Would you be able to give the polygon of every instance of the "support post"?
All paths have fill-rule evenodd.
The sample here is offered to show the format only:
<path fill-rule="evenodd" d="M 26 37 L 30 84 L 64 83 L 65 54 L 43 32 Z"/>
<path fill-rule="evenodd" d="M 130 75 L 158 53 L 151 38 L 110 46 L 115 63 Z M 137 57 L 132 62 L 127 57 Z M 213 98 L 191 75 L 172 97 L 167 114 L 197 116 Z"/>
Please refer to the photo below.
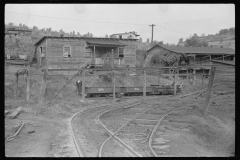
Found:
<path fill-rule="evenodd" d="M 174 96 L 176 96 L 176 78 L 177 78 L 176 74 L 174 74 Z"/>
<path fill-rule="evenodd" d="M 211 56 L 210 54 L 210 59 L 209 63 L 211 66 Z"/>
<path fill-rule="evenodd" d="M 144 82 L 143 93 L 144 101 L 146 98 L 146 69 L 144 69 Z"/>
<path fill-rule="evenodd" d="M 115 102 L 116 97 L 115 96 L 115 76 L 113 71 L 113 79 L 112 77 L 113 85 L 113 99 Z"/>
<path fill-rule="evenodd" d="M 82 100 L 84 103 L 85 99 L 85 70 L 83 70 L 82 73 Z"/>
<path fill-rule="evenodd" d="M 18 95 L 18 81 L 19 77 L 18 72 L 17 70 L 16 77 L 16 82 L 15 95 L 15 99 L 17 99 Z"/>
<path fill-rule="evenodd" d="M 196 69 L 194 67 L 193 74 L 193 85 L 195 85 L 196 77 Z"/>
<path fill-rule="evenodd" d="M 209 81 L 208 85 L 207 94 L 205 100 L 203 111 L 204 115 L 206 115 L 206 113 L 208 110 L 209 103 L 210 101 L 211 92 L 213 84 L 214 78 L 216 67 L 211 67 L 211 72 Z"/>
<path fill-rule="evenodd" d="M 41 113 L 42 111 L 42 104 L 44 100 L 44 97 L 46 85 L 46 73 L 47 73 L 45 69 L 44 74 L 42 78 L 41 86 L 40 95 L 38 101 L 38 106 L 37 113 Z"/>
<path fill-rule="evenodd" d="M 29 93 L 30 89 L 30 63 L 27 67 L 27 95 L 26 99 L 27 103 L 28 103 L 30 95 Z"/>

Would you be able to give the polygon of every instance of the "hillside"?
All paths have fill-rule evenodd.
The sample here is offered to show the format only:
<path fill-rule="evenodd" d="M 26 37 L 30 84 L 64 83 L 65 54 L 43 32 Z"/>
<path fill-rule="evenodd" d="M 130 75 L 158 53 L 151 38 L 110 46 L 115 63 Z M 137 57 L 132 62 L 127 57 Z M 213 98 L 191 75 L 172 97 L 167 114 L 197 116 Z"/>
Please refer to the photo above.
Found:
<path fill-rule="evenodd" d="M 206 41 L 208 44 L 208 46 L 216 47 L 220 47 L 222 46 L 224 48 L 230 48 L 235 49 L 235 34 L 229 32 L 227 33 L 222 34 L 210 35 L 212 36 L 199 37 L 198 39 L 202 41 Z"/>

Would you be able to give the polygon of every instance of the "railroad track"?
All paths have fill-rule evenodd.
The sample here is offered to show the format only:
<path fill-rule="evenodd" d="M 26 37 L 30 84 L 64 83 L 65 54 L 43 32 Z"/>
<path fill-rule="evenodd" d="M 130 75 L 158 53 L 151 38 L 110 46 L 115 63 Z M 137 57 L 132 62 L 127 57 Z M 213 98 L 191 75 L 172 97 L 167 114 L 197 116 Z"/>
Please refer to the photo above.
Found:
<path fill-rule="evenodd" d="M 123 128 L 127 126 L 131 122 L 142 116 L 148 112 L 150 111 L 154 111 L 154 110 L 159 108 L 163 106 L 159 105 L 143 110 L 145 111 L 142 111 L 131 118 L 120 127 L 114 133 L 100 120 L 101 116 L 104 116 L 104 114 L 108 114 L 108 113 L 113 111 L 116 109 L 111 109 L 104 112 L 98 116 L 98 121 L 103 128 L 110 134 L 110 136 L 107 140 L 103 142 L 99 150 L 99 152 L 98 156 L 101 157 L 102 157 L 103 153 L 102 154 L 104 146 L 112 139 L 117 139 L 118 141 L 122 141 L 121 143 L 132 153 L 132 157 L 133 156 L 141 157 L 141 155 L 135 151 L 125 143 L 118 137 L 117 136 Z M 157 124 L 155 124 L 154 128 L 149 130 L 151 131 L 149 136 L 146 137 L 146 139 L 149 143 L 149 148 L 153 156 L 158 156 L 152 148 L 152 146 L 151 146 L 154 135 L 162 120 L 168 115 L 175 111 L 184 107 L 188 107 L 184 103 L 183 106 L 177 108 L 171 109 L 169 112 L 167 109 L 167 113 L 162 114 L 159 120 L 158 119 L 152 120 L 150 121 L 156 122 L 157 120 Z M 201 102 L 196 100 L 189 105 L 191 105 L 197 102 Z M 187 103 L 189 103 L 188 101 Z"/>
<path fill-rule="evenodd" d="M 101 116 L 110 112 L 113 112 L 119 110 L 117 109 L 126 108 L 124 109 L 131 108 L 135 108 L 132 106 L 135 106 L 140 103 L 140 101 L 136 99 L 135 100 L 122 102 L 117 104 L 112 104 L 97 106 L 92 106 L 85 110 L 81 112 L 79 112 L 73 115 L 70 120 L 71 131 L 78 154 L 81 158 L 82 157 L 88 156 L 84 152 L 84 147 L 79 144 L 75 135 L 73 131 L 72 122 L 73 119 L 78 116 L 83 114 L 85 112 L 94 112 L 94 110 L 98 110 L 99 108 L 99 112 L 96 118 L 97 122 L 104 131 L 109 137 L 105 139 L 105 141 L 100 143 L 101 144 L 98 150 L 98 154 L 94 156 L 97 156 L 102 157 L 102 155 L 103 149 L 107 142 L 108 142 L 112 139 L 118 142 L 126 149 L 127 149 L 131 156 L 135 156 L 139 157 L 143 156 L 138 153 L 138 152 L 134 150 L 120 138 L 119 139 L 120 131 L 129 124 L 134 121 L 140 120 L 141 119 L 137 119 L 142 116 L 148 112 L 152 110 L 154 111 L 156 109 L 163 106 L 156 106 L 146 109 L 146 108 L 142 111 L 140 113 L 136 113 L 129 119 L 123 124 L 115 131 L 111 131 L 107 126 L 107 125 L 102 122 L 101 117 Z M 188 107 L 185 105 L 188 104 L 193 104 L 197 102 L 202 102 L 202 100 L 194 100 L 190 102 L 184 102 L 185 104 L 181 104 L 181 107 L 176 108 L 172 109 L 169 112 L 167 109 L 167 113 L 161 114 L 161 117 L 159 118 L 149 120 L 145 119 L 145 121 L 151 121 L 155 123 L 157 123 L 152 128 L 147 136 L 148 148 L 153 156 L 158 156 L 157 154 L 152 147 L 152 142 L 154 138 L 154 136 L 159 126 L 164 118 L 173 112 L 184 107 Z M 147 97 L 146 100 L 149 100 L 154 99 L 159 97 Z"/>
<path fill-rule="evenodd" d="M 78 116 L 87 111 L 93 111 L 99 108 L 111 106 L 111 107 L 115 107 L 118 106 L 117 108 L 123 107 L 121 106 L 123 105 L 125 106 L 131 104 L 131 105 L 134 104 L 138 104 L 139 102 L 135 100 L 131 100 L 133 101 L 128 101 L 116 104 L 110 104 L 106 105 L 106 104 L 99 106 L 94 105 L 83 111 L 77 113 L 72 116 L 69 121 L 70 121 L 70 128 L 71 134 L 73 138 L 74 143 L 79 157 L 86 157 L 86 153 L 85 155 L 83 147 L 77 142 L 77 141 L 76 137 L 74 133 L 72 124 L 73 124 L 72 122 L 74 118 Z"/>

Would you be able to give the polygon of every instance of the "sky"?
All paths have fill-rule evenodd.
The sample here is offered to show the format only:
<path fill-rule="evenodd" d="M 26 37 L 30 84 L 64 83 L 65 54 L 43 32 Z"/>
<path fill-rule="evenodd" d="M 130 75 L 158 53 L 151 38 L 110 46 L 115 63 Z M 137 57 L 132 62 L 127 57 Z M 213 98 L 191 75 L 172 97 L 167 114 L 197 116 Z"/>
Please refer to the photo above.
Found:
<path fill-rule="evenodd" d="M 235 27 L 235 4 L 5 4 L 5 23 L 7 24 L 11 22 L 17 25 L 21 23 L 31 27 L 36 26 L 40 29 L 45 28 L 50 28 L 58 31 L 61 29 L 68 33 L 72 31 L 78 32 L 82 35 L 89 32 L 93 34 L 94 37 L 98 37 L 108 35 L 133 31 L 137 32 L 145 43 L 148 37 L 151 41 L 152 31 L 152 27 L 148 25 L 154 24 L 153 31 L 153 40 L 164 41 L 164 43 L 177 44 L 180 38 L 186 39 L 195 33 L 198 35 L 206 34 L 205 35 L 218 33 L 222 29 Z"/>

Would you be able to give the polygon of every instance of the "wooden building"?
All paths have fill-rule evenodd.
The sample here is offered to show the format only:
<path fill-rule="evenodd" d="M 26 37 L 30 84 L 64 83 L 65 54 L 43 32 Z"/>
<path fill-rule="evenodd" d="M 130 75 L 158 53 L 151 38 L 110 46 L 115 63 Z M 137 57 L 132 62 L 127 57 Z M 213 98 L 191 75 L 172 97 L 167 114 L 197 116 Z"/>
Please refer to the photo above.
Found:
<path fill-rule="evenodd" d="M 127 39 L 137 39 L 138 36 L 141 36 L 137 34 L 137 33 L 133 31 L 131 32 L 119 33 L 110 35 L 111 39 L 112 38 L 116 37 L 115 38 L 125 39 L 129 38 Z"/>
<path fill-rule="evenodd" d="M 106 38 L 97 38 L 81 37 L 49 36 L 45 36 L 39 40 L 35 45 L 36 46 L 39 63 L 40 65 L 49 69 L 55 68 L 53 69 L 64 68 L 64 69 L 71 68 L 79 68 L 82 64 L 86 63 L 95 66 L 103 65 L 104 61 L 104 57 L 108 55 L 114 55 L 114 63 L 116 67 L 123 66 L 129 66 L 134 67 L 136 63 L 136 43 L 137 39 L 128 39 Z"/>
<path fill-rule="evenodd" d="M 235 82 L 235 59 L 234 61 L 230 61 L 216 60 L 212 60 L 210 61 L 214 64 L 213 65 L 219 66 L 217 67 L 216 68 L 215 75 L 215 79 L 216 81 Z"/>
<path fill-rule="evenodd" d="M 158 45 L 153 46 L 155 47 L 150 48 L 147 52 L 148 55 L 145 62 L 147 67 L 148 66 L 150 65 L 151 58 L 155 55 L 160 54 L 164 54 L 167 52 L 172 52 L 178 54 L 180 54 L 186 58 L 186 59 L 185 63 L 181 63 L 181 61 L 177 62 L 179 66 L 183 65 L 187 65 L 194 64 L 197 66 L 199 66 L 199 70 L 201 68 L 209 69 L 211 64 L 212 64 L 212 59 L 228 61 L 233 61 L 233 60 L 235 56 L 235 50 L 234 50 L 230 48 L 223 48 L 203 47 L 186 47 L 174 46 Z M 163 64 L 162 64 L 163 66 L 165 65 Z"/>

